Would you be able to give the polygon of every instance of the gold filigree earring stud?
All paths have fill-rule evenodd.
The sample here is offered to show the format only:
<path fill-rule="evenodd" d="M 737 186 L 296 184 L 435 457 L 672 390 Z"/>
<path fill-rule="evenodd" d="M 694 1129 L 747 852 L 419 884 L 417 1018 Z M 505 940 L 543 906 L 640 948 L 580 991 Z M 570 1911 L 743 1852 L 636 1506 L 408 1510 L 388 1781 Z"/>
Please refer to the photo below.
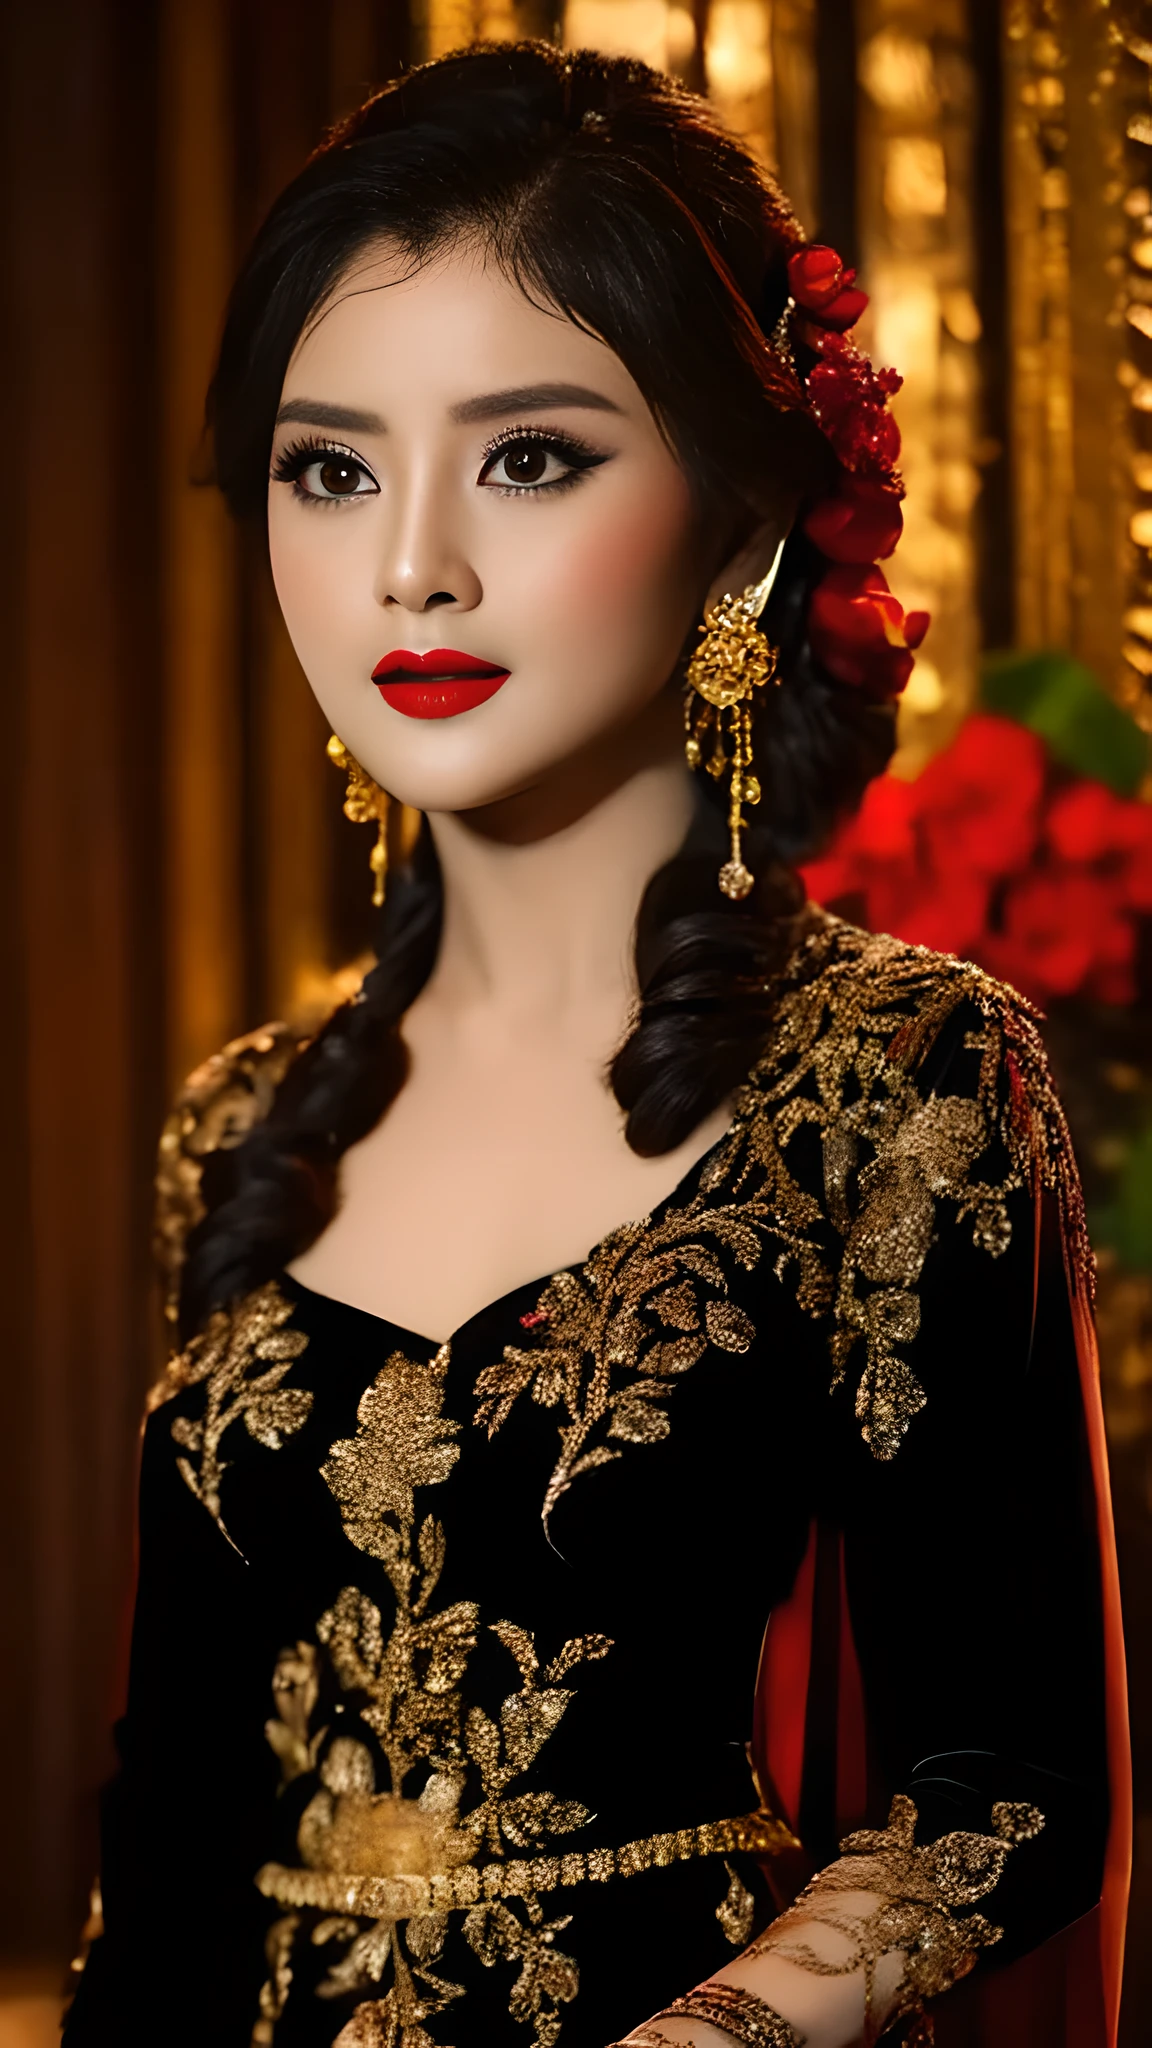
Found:
<path fill-rule="evenodd" d="M 390 798 L 359 764 L 336 735 L 332 735 L 327 744 L 327 754 L 336 766 L 347 774 L 348 780 L 343 806 L 344 814 L 353 823 L 377 823 L 377 837 L 368 858 L 373 880 L 372 904 L 378 908 L 384 904 L 387 869 L 387 824 Z"/>
<path fill-rule="evenodd" d="M 756 805 L 762 796 L 759 781 L 752 769 L 752 715 L 756 692 L 777 681 L 777 653 L 756 625 L 775 580 L 783 542 L 767 575 L 737 598 L 728 595 L 706 612 L 699 645 L 687 667 L 685 703 L 686 759 L 693 770 L 703 765 L 717 781 L 728 773 L 730 857 L 718 873 L 718 888 L 733 901 L 748 896 L 755 881 L 743 858 L 744 805 Z"/>

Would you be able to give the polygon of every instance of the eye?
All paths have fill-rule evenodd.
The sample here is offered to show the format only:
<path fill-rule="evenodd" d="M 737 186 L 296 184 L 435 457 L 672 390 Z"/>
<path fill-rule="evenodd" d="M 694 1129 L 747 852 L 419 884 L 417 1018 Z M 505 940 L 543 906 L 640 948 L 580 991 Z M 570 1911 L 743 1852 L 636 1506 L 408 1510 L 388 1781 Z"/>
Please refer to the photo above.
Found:
<path fill-rule="evenodd" d="M 534 486 L 546 481 L 554 481 L 569 472 L 556 452 L 539 442 L 522 441 L 513 443 L 500 452 L 486 471 L 486 475 L 496 482 L 518 486 Z"/>
<path fill-rule="evenodd" d="M 507 432 L 488 446 L 479 480 L 482 486 L 495 489 L 504 495 L 526 495 L 532 492 L 561 489 L 576 483 L 583 472 L 598 465 L 607 459 L 569 435 L 530 429 L 515 429 Z"/>
<path fill-rule="evenodd" d="M 331 503 L 378 493 L 379 487 L 364 463 L 349 449 L 311 442 L 295 444 L 283 450 L 272 468 L 273 481 L 291 483 L 297 495 L 314 501 Z"/>
<path fill-rule="evenodd" d="M 299 480 L 317 495 L 334 496 L 353 496 L 366 488 L 370 490 L 376 488 L 360 464 L 345 455 L 332 453 L 311 464 L 303 471 Z"/>

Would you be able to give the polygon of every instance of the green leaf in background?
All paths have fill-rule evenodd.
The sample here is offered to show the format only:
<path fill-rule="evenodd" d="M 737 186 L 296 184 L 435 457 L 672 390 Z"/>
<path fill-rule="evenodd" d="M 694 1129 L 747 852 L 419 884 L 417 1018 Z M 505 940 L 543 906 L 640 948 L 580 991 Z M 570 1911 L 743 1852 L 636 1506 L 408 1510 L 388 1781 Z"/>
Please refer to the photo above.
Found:
<path fill-rule="evenodd" d="M 1134 1140 L 1120 1169 L 1115 1189 L 1114 1199 L 1093 1212 L 1092 1227 L 1096 1241 L 1113 1249 L 1125 1266 L 1131 1269 L 1152 1271 L 1152 1127 L 1147 1127 Z"/>
<path fill-rule="evenodd" d="M 1135 797 L 1152 763 L 1149 739 L 1107 693 L 1092 672 L 1067 653 L 1007 651 L 986 656 L 981 683 L 981 707 L 1030 728 L 1045 740 L 1053 756 L 1065 765 L 1126 797 Z"/>

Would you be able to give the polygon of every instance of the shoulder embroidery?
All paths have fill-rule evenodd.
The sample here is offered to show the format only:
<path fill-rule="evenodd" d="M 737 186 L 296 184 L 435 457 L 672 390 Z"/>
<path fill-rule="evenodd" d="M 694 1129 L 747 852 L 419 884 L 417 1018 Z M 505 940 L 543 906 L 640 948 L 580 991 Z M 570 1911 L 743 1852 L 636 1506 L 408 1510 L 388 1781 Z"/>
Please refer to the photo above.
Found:
<path fill-rule="evenodd" d="M 828 1316 L 833 1389 L 843 1384 L 854 1348 L 865 1351 L 854 1407 L 863 1438 L 878 1459 L 891 1459 L 926 1396 L 902 1351 L 920 1332 L 920 1277 L 946 1199 L 979 1248 L 997 1258 L 1011 1242 L 1008 1197 L 1023 1189 L 1052 1191 L 1059 1202 L 1074 1284 L 1091 1292 L 1092 1264 L 1072 1147 L 1030 1004 L 974 966 L 858 930 L 815 909 L 781 985 L 767 1052 L 739 1093 L 729 1137 L 706 1159 L 692 1203 L 614 1232 L 581 1268 L 556 1274 L 523 1324 L 533 1333 L 528 1346 L 511 1346 L 476 1378 L 477 1422 L 497 1431 L 522 1393 L 557 1411 L 561 1450 L 545 1497 L 544 1520 L 576 1477 L 621 1455 L 615 1443 L 654 1443 L 669 1433 L 666 1396 L 709 1347 L 746 1351 L 755 1334 L 750 1318 L 730 1297 L 721 1249 L 750 1271 L 767 1237 L 777 1241 L 776 1277 L 792 1270 L 799 1306 L 812 1317 Z M 978 1086 L 968 1094 L 922 1094 L 917 1075 L 946 1021 L 966 1003 L 980 1018 L 963 1045 L 980 1056 Z M 807 1133 L 818 1150 L 803 1165 L 795 1149 Z"/>
<path fill-rule="evenodd" d="M 204 1213 L 199 1190 L 204 1160 L 211 1152 L 236 1146 L 268 1111 L 278 1086 L 303 1044 L 285 1023 L 274 1023 L 232 1042 L 189 1075 L 165 1123 L 160 1140 L 155 1184 L 154 1251 L 164 1284 L 167 1320 L 174 1323 L 186 1239 Z"/>
<path fill-rule="evenodd" d="M 198 1420 L 179 1414 L 172 1422 L 171 1435 L 181 1452 L 176 1464 L 191 1492 L 200 1500 L 228 1542 L 237 1548 L 221 1516 L 221 1480 L 229 1462 L 221 1453 L 222 1438 L 241 1419 L 251 1437 L 273 1451 L 303 1426 L 311 1410 L 314 1395 L 307 1389 L 284 1387 L 281 1383 L 310 1340 L 301 1332 L 285 1329 L 293 1309 L 273 1282 L 246 1297 L 233 1312 L 218 1311 L 185 1350 L 171 1359 L 163 1377 L 148 1397 L 150 1413 L 190 1386 L 206 1385 L 205 1407 Z"/>
<path fill-rule="evenodd" d="M 878 1458 L 891 1459 L 926 1395 L 899 1348 L 914 1341 L 920 1326 L 918 1282 L 937 1229 L 937 1203 L 952 1202 L 957 1225 L 968 1223 L 976 1247 L 997 1258 L 1011 1242 L 1008 1196 L 1021 1190 L 1050 1190 L 1059 1202 L 1074 1284 L 1091 1292 L 1093 1267 L 1070 1136 L 1053 1086 L 1032 1006 L 976 967 L 824 918 L 799 953 L 785 982 L 768 1051 L 743 1092 L 729 1145 L 710 1164 L 709 1185 L 742 1184 L 754 1170 L 764 1175 L 785 1215 L 798 1216 L 809 1198 L 784 1161 L 789 1146 L 804 1126 L 813 1126 L 822 1150 L 825 1215 L 834 1232 L 830 1252 L 832 1386 L 842 1384 L 851 1352 L 862 1341 L 866 1360 L 855 1395 L 863 1438 Z M 980 1027 L 965 1034 L 964 1049 L 980 1054 L 979 1080 L 972 1094 L 922 1095 L 917 1072 L 947 1019 L 965 1003 L 979 1013 Z M 986 1177 L 973 1171 L 987 1160 Z"/>

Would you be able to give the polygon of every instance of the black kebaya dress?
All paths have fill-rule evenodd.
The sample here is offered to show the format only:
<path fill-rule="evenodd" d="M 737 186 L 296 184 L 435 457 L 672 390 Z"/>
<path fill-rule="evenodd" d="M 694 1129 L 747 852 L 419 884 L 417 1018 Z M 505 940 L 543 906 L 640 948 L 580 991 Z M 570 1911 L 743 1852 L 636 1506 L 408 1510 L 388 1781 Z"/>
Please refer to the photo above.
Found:
<path fill-rule="evenodd" d="M 1062 1119 L 1027 1008 L 979 971 L 812 914 L 782 986 L 774 1027 L 725 1136 L 646 1219 L 620 1227 L 577 1266 L 494 1301 L 443 1345 L 275 1276 L 174 1358 L 153 1400 L 143 1448 L 140 1567 L 128 1702 L 104 1818 L 103 1915 L 66 2027 L 67 2048 L 415 2047 L 602 2048 L 735 1955 L 802 1875 L 832 1859 L 845 1822 L 884 1830 L 895 1794 L 915 1803 L 917 1844 L 967 1830 L 968 1894 L 932 1878 L 916 1910 L 979 1975 L 1034 1947 L 1097 1902 L 1108 1819 L 1099 1540 L 1070 1300 L 1090 1285 L 1078 1192 Z M 166 1224 L 173 1243 L 194 1211 L 200 1159 L 260 1115 L 291 1050 L 275 1032 L 239 1043 L 195 1076 L 165 1139 Z M 804 1655 L 769 1634 L 759 1731 L 752 1713 L 766 1621 L 803 1597 Z M 855 1764 L 843 1732 L 855 1687 L 863 1709 Z M 907 1892 L 907 1855 L 886 1835 L 895 1891 Z"/>

